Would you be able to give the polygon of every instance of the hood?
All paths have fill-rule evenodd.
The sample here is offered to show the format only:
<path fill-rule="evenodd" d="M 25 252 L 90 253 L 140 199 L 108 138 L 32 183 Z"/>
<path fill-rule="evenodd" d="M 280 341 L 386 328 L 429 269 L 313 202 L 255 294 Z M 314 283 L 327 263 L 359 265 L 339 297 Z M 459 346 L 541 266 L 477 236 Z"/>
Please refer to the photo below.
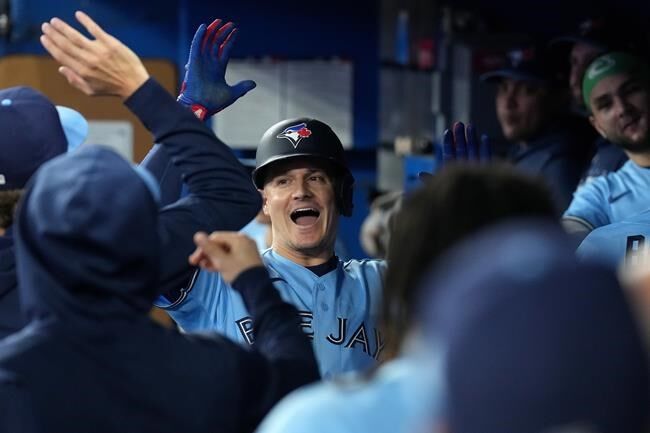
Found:
<path fill-rule="evenodd" d="M 109 149 L 96 146 L 90 146 L 56 158 L 43 165 L 28 185 L 14 228 L 16 261 L 22 307 L 29 320 L 53 316 L 66 322 L 80 318 L 117 318 L 148 311 L 155 296 L 159 262 L 159 241 L 157 233 L 158 209 L 150 190 L 131 164 Z"/>

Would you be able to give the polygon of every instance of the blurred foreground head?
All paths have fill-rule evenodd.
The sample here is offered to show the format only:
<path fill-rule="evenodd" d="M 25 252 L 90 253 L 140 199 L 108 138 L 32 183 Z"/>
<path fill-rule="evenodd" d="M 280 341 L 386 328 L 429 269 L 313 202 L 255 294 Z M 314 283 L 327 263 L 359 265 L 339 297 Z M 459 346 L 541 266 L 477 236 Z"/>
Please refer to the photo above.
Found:
<path fill-rule="evenodd" d="M 424 288 L 434 295 L 426 310 L 427 332 L 443 348 L 448 431 L 455 433 L 520 433 L 546 432 L 642 433 L 646 431 L 650 403 L 648 389 L 648 361 L 643 341 L 624 293 L 611 272 L 597 266 L 577 262 L 572 248 L 561 229 L 531 220 L 493 227 L 473 237 L 449 253 Z"/>

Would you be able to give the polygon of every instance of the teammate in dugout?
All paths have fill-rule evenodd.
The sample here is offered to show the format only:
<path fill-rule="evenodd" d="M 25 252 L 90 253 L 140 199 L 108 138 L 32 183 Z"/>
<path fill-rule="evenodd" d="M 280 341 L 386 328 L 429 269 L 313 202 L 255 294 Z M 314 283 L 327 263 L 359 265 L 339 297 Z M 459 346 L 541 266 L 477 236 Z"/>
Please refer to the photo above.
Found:
<path fill-rule="evenodd" d="M 591 231 L 605 225 L 622 221 L 648 209 L 650 201 L 650 133 L 648 128 L 650 121 L 650 82 L 647 60 L 622 52 L 613 52 L 599 57 L 591 63 L 584 76 L 583 83 L 583 93 L 585 101 L 591 111 L 590 122 L 601 135 L 622 148 L 630 159 L 622 168 L 615 172 L 597 178 L 577 190 L 569 207 L 563 215 L 563 222 L 568 231 L 584 236 Z"/>
<path fill-rule="evenodd" d="M 253 181 L 263 196 L 263 211 L 272 221 L 272 248 L 263 254 L 263 260 L 282 298 L 296 306 L 302 319 L 302 327 L 312 340 L 322 376 L 326 378 L 347 371 L 364 369 L 372 366 L 381 355 L 384 342 L 377 325 L 385 262 L 376 260 L 352 260 L 344 262 L 335 255 L 334 248 L 340 215 L 348 216 L 352 214 L 353 177 L 345 161 L 343 147 L 335 132 L 323 122 L 309 118 L 298 118 L 279 122 L 268 129 L 262 138 L 257 151 Z M 216 330 L 239 342 L 250 344 L 254 341 L 253 320 L 240 295 L 217 273 L 198 270 L 186 286 L 166 293 L 155 304 L 165 309 L 184 331 Z M 224 78 L 229 52 L 223 49 L 213 53 L 197 50 L 190 53 L 185 85 L 179 101 L 189 107 L 200 117 L 216 113 L 244 94 L 241 83 L 232 87 L 227 85 Z M 175 200 L 182 189 L 182 180 L 173 170 L 162 149 L 156 149 L 151 157 L 154 175 L 160 180 L 163 200 Z M 229 22 L 217 30 L 213 22 L 212 30 L 233 32 L 233 25 Z M 251 274 L 245 284 L 254 284 L 260 276 Z M 206 73 L 195 73 L 197 67 Z M 249 81 L 244 90 L 252 87 Z"/>

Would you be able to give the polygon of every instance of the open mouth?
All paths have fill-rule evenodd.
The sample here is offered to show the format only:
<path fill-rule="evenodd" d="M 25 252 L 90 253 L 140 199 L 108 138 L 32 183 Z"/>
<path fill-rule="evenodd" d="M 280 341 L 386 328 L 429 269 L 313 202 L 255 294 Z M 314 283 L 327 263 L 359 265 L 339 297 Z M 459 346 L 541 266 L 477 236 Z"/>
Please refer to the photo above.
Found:
<path fill-rule="evenodd" d="M 300 226 L 308 226 L 313 224 L 319 219 L 320 213 L 317 209 L 313 208 L 300 208 L 291 212 L 290 217 L 294 223 Z"/>

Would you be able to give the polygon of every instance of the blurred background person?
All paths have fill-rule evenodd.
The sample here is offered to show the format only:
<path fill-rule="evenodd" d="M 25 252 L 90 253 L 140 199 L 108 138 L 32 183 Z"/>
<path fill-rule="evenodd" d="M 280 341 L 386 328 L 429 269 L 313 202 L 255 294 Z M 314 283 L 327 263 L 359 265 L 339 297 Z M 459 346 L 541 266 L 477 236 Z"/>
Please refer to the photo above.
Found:
<path fill-rule="evenodd" d="M 593 136 L 587 125 L 583 125 L 570 115 L 567 109 L 569 100 L 568 90 L 562 81 L 558 66 L 545 48 L 540 45 L 529 45 L 509 51 L 507 55 L 507 66 L 486 73 L 481 76 L 482 81 L 497 83 L 495 104 L 497 117 L 504 137 L 508 141 L 505 157 L 519 169 L 531 175 L 541 177 L 550 186 L 558 211 L 563 211 L 569 205 L 574 191 L 592 155 L 591 143 Z"/>

